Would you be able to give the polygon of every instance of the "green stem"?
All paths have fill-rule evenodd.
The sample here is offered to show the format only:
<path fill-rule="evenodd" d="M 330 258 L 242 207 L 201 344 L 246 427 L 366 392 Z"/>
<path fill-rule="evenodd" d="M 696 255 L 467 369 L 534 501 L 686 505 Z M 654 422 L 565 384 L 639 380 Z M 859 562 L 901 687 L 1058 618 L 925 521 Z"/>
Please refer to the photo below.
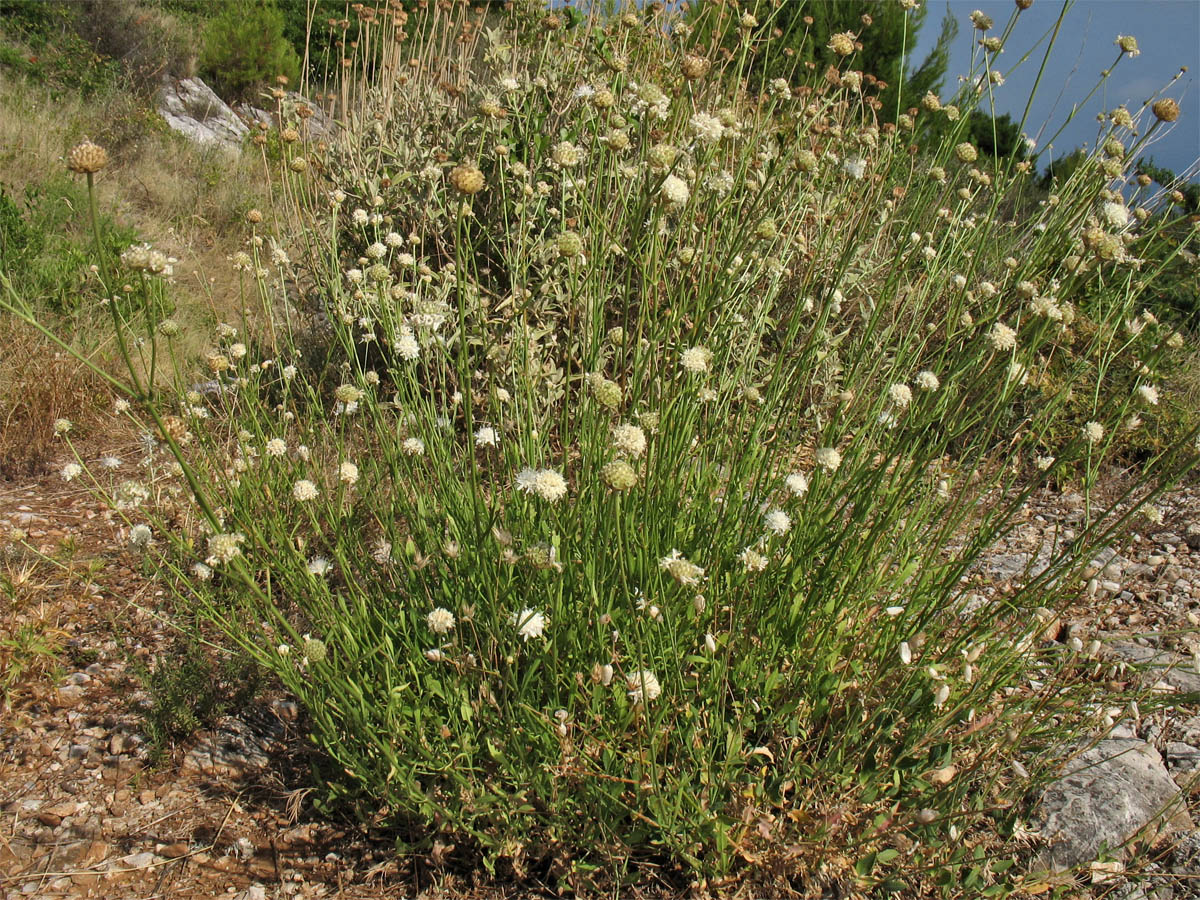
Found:
<path fill-rule="evenodd" d="M 111 281 L 108 272 L 107 262 L 102 242 L 94 183 L 94 173 L 88 172 L 86 176 L 88 189 L 90 218 L 96 250 L 103 294 L 109 295 Z M 140 399 L 145 394 L 132 362 L 125 338 L 123 325 L 115 298 L 106 295 L 105 301 L 112 315 L 115 335 L 121 356 L 135 388 L 135 396 Z"/>

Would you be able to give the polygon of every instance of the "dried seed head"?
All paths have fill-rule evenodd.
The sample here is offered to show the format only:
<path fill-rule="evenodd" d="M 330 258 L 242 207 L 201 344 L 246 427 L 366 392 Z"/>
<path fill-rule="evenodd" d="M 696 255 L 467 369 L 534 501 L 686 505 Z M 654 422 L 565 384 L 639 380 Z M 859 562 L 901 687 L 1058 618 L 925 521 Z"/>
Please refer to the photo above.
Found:
<path fill-rule="evenodd" d="M 81 174 L 89 174 L 97 172 L 107 166 L 109 159 L 106 150 L 93 142 L 85 140 L 71 149 L 67 157 L 67 166 L 69 170 Z"/>
<path fill-rule="evenodd" d="M 1114 43 L 1119 47 L 1123 54 L 1128 54 L 1132 57 L 1138 56 L 1140 52 L 1136 38 L 1131 35 L 1119 35 L 1116 39 Z"/>
<path fill-rule="evenodd" d="M 707 58 L 693 54 L 688 54 L 684 58 L 681 64 L 681 71 L 685 79 L 691 81 L 695 81 L 704 77 L 710 69 L 712 63 Z"/>
<path fill-rule="evenodd" d="M 450 180 L 455 189 L 464 194 L 473 195 L 484 189 L 485 181 L 482 171 L 476 166 L 469 163 L 465 163 L 454 168 L 450 174 Z"/>
<path fill-rule="evenodd" d="M 975 10 L 970 15 L 970 19 L 974 27 L 980 31 L 986 31 L 993 27 L 994 23 L 992 19 L 980 10 Z"/>
<path fill-rule="evenodd" d="M 1168 98 L 1162 98 L 1154 103 L 1151 108 L 1155 116 L 1159 121 L 1168 122 L 1174 122 L 1179 118 L 1180 110 L 1178 103 L 1174 99 Z"/>

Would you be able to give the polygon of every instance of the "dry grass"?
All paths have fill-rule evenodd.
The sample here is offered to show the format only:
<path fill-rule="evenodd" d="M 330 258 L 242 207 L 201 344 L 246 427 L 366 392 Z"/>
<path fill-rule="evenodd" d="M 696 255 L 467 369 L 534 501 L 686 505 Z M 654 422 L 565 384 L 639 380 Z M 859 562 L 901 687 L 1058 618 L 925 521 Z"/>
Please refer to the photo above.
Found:
<path fill-rule="evenodd" d="M 0 181 L 16 196 L 27 187 L 61 174 L 65 151 L 86 136 L 107 146 L 113 163 L 97 178 L 100 207 L 178 260 L 175 296 L 185 318 L 206 318 L 231 316 L 237 307 L 237 278 L 227 258 L 240 247 L 244 233 L 239 224 L 246 209 L 267 204 L 261 159 L 216 147 L 197 145 L 167 130 L 162 120 L 128 92 L 114 91 L 90 102 L 76 96 L 57 97 L 31 83 L 0 83 Z"/>
<path fill-rule="evenodd" d="M 85 136 L 106 145 L 113 163 L 97 176 L 98 202 L 113 218 L 179 261 L 171 297 L 176 306 L 174 317 L 184 325 L 183 348 L 196 354 L 205 349 L 193 335 L 207 331 L 211 322 L 237 319 L 240 305 L 238 279 L 229 258 L 245 241 L 244 212 L 253 206 L 269 210 L 261 156 L 194 144 L 168 130 L 160 118 L 130 91 L 114 90 L 89 101 L 76 95 L 52 96 L 49 90 L 31 82 L 0 81 L 0 183 L 12 198 L 21 197 L 27 186 L 38 187 L 63 176 L 63 154 Z M 109 406 L 113 397 L 101 380 L 57 351 L 43 336 L 10 321 L 0 327 L 8 362 L 0 373 L 0 477 L 13 478 L 44 470 L 52 450 L 52 422 L 63 416 L 84 424 L 90 412 Z M 76 342 L 103 368 L 116 370 L 119 363 L 100 309 L 80 308 L 72 321 L 55 326 L 76 332 Z M 84 209 L 72 210 L 71 241 L 90 241 Z"/>
<path fill-rule="evenodd" d="M 5 319 L 0 324 L 0 339 L 6 351 L 6 365 L 0 369 L 0 477 L 11 479 L 44 471 L 55 452 L 53 425 L 56 418 L 68 418 L 85 430 L 99 407 L 111 401 L 110 391 L 100 378 L 34 330 L 11 319 Z"/>

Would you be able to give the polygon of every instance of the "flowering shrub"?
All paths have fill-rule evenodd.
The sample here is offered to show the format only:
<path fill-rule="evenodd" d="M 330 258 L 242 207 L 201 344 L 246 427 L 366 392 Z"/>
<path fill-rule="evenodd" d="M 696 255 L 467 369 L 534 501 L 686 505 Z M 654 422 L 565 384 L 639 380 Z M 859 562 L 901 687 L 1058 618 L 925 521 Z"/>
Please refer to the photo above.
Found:
<path fill-rule="evenodd" d="M 1144 480 L 1114 508 L 1091 507 L 1043 573 L 999 600 L 979 603 L 965 577 L 1034 491 L 1067 468 L 1092 483 L 1122 422 L 1153 398 L 1155 355 L 1172 335 L 1137 305 L 1151 273 L 1113 174 L 1096 187 L 1099 157 L 1027 220 L 1008 218 L 1029 187 L 1027 166 L 979 156 L 954 128 L 928 158 L 910 154 L 908 129 L 877 126 L 865 80 L 835 73 L 746 94 L 736 58 L 716 60 L 650 13 L 565 29 L 558 16 L 523 6 L 493 20 L 431 3 L 415 31 L 435 37 L 414 48 L 401 42 L 402 15 L 371 20 L 405 63 L 385 82 L 347 88 L 347 126 L 327 147 L 307 139 L 300 119 L 276 174 L 303 230 L 273 232 L 255 211 L 243 266 L 251 315 L 219 331 L 203 360 L 209 383 L 123 410 L 145 424 L 157 459 L 154 529 L 139 538 L 213 622 L 296 694 L 325 761 L 326 794 L 415 844 L 452 843 L 522 870 L 533 861 L 570 880 L 649 857 L 707 876 L 741 867 L 867 880 L 901 856 L 916 867 L 966 865 L 985 820 L 1018 801 L 1065 732 L 1100 726 L 1102 686 L 1080 677 L 1098 648 L 1048 641 L 1047 624 L 1093 554 L 1153 492 L 1192 463 L 1191 447 L 1173 446 L 1146 463 Z M 1148 373 L 1118 405 L 1095 403 L 1069 434 L 1056 427 L 1066 402 L 1096 393 L 1110 366 L 1134 356 Z M 970 91 L 917 115 L 959 117 L 976 99 Z M 153 346 L 174 346 L 159 328 L 130 350 L 135 369 Z M 837 36 L 835 50 L 853 69 L 853 36 Z M 317 367 L 300 350 L 317 341 L 328 349 Z M 1136 143 L 1133 121 L 1107 133 Z"/>

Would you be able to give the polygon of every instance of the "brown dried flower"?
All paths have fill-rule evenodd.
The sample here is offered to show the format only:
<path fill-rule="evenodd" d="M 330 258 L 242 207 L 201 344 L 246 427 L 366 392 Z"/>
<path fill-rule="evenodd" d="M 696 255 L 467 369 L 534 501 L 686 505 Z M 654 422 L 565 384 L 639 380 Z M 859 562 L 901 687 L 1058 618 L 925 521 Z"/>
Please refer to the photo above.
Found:
<path fill-rule="evenodd" d="M 476 165 L 465 163 L 453 168 L 450 174 L 450 180 L 455 189 L 464 194 L 473 195 L 483 190 L 486 185 L 483 173 Z"/>
<path fill-rule="evenodd" d="M 68 169 L 79 174 L 91 174 L 97 172 L 107 166 L 109 159 L 107 152 L 100 146 L 86 139 L 70 150 L 66 160 Z"/>
<path fill-rule="evenodd" d="M 1174 99 L 1168 98 L 1162 98 L 1154 103 L 1151 108 L 1154 115 L 1159 121 L 1168 122 L 1174 122 L 1179 118 L 1180 110 L 1178 103 Z"/>

